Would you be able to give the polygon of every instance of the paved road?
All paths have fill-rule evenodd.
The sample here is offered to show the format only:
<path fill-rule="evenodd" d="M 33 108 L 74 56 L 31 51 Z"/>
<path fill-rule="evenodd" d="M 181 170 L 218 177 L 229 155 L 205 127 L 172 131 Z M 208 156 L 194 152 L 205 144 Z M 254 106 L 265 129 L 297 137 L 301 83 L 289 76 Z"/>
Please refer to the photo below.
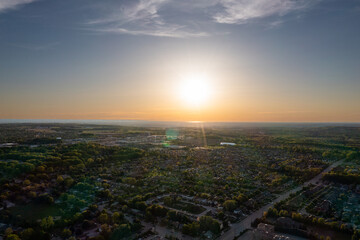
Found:
<path fill-rule="evenodd" d="M 276 199 L 272 202 L 264 206 L 250 215 L 240 222 L 231 225 L 231 228 L 219 238 L 222 240 L 233 240 L 235 236 L 237 236 L 243 231 L 251 228 L 251 222 L 258 218 L 262 217 L 263 213 L 269 209 L 269 208 L 274 206 L 274 204 L 288 198 L 291 193 L 294 193 L 300 190 L 305 186 L 309 185 L 311 182 L 311 184 L 315 184 L 321 179 L 322 175 L 323 174 L 328 172 L 333 168 L 339 166 L 342 162 L 343 164 L 344 159 L 336 162 L 335 162 L 325 169 L 319 174 L 312 179 L 306 182 L 300 186 L 287 192 L 282 194 Z M 238 239 L 242 239 L 241 237 Z"/>

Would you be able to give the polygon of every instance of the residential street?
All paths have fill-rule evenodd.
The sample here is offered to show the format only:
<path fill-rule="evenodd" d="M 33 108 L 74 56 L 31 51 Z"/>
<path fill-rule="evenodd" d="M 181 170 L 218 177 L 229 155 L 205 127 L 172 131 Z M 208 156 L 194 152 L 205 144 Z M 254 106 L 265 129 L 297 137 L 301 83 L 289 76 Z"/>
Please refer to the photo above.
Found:
<path fill-rule="evenodd" d="M 264 206 L 250 215 L 240 222 L 231 225 L 230 229 L 224 234 L 219 238 L 222 240 L 233 240 L 235 236 L 237 236 L 243 231 L 246 229 L 250 229 L 251 227 L 251 222 L 258 218 L 262 216 L 264 212 L 268 210 L 269 208 L 274 206 L 274 204 L 288 198 L 291 193 L 294 193 L 300 190 L 305 186 L 306 186 L 310 184 L 315 184 L 321 179 L 322 175 L 323 174 L 329 172 L 333 168 L 339 166 L 342 162 L 343 164 L 344 159 L 336 162 L 335 162 L 325 169 L 319 174 L 312 179 L 306 182 L 300 186 L 296 188 L 282 194 L 276 199 L 272 202 Z M 242 239 L 241 237 L 238 239 Z"/>

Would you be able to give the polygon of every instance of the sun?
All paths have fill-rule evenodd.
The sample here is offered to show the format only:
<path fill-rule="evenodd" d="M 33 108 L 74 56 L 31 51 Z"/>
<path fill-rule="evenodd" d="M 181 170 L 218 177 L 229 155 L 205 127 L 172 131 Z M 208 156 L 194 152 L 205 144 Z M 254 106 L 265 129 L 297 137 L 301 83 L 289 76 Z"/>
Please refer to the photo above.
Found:
<path fill-rule="evenodd" d="M 204 74 L 193 73 L 183 77 L 180 84 L 180 96 L 183 102 L 184 101 L 187 105 L 194 106 L 201 106 L 205 104 L 209 99 L 211 94 L 211 91 L 210 82 L 207 76 Z"/>

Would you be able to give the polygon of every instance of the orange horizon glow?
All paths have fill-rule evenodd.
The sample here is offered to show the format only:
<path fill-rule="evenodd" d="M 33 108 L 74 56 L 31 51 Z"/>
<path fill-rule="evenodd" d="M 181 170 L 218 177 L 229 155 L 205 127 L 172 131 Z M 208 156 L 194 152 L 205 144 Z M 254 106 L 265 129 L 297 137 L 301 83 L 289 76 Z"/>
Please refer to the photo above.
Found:
<path fill-rule="evenodd" d="M 117 80 L 107 85 L 101 85 L 95 81 L 71 88 L 71 83 L 64 85 L 61 81 L 43 86 L 29 85 L 19 90 L 14 94 L 10 91 L 3 94 L 0 103 L 0 119 L 69 119 L 80 120 L 84 119 L 115 120 L 125 119 L 159 121 L 194 121 L 217 122 L 360 122 L 360 111 L 355 108 L 356 102 L 360 102 L 360 96 L 355 88 L 351 89 L 345 89 L 330 87 L 325 90 L 323 86 L 309 88 L 301 85 L 295 86 L 293 82 L 280 81 L 274 77 L 264 77 L 257 74 L 245 71 L 226 71 L 224 66 L 214 61 L 208 62 L 193 62 L 184 65 L 177 58 L 174 63 L 159 69 L 129 77 L 127 84 Z M 149 80 L 143 81 L 145 74 Z M 119 79 L 115 75 L 108 78 Z"/>

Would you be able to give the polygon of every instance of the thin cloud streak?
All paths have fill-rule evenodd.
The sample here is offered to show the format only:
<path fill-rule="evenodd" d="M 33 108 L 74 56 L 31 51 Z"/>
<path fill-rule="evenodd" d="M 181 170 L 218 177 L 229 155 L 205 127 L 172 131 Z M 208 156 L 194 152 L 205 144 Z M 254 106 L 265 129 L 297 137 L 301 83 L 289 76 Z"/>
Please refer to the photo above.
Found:
<path fill-rule="evenodd" d="M 187 32 L 182 25 L 169 23 L 159 15 L 158 10 L 166 3 L 170 0 L 141 0 L 126 6 L 122 6 L 113 13 L 105 17 L 87 22 L 88 25 L 94 25 L 96 26 L 94 30 L 99 32 L 135 35 L 144 35 L 162 37 L 173 37 L 177 38 L 201 36 L 205 33 L 197 33 Z"/>
<path fill-rule="evenodd" d="M 36 1 L 38 0 L 0 0 L 0 13 L 6 12 L 6 11 L 15 9 L 23 5 L 31 3 Z"/>
<path fill-rule="evenodd" d="M 219 23 L 236 24 L 243 24 L 250 20 L 259 18 L 263 18 L 273 16 L 283 16 L 292 12 L 296 11 L 303 10 L 309 7 L 311 3 L 314 3 L 314 1 L 306 0 L 220 0 L 219 2 L 224 8 L 222 12 L 217 13 L 214 17 L 215 21 Z"/>
<path fill-rule="evenodd" d="M 254 19 L 260 19 L 270 17 L 282 17 L 293 12 L 304 11 L 321 0 L 209 0 L 207 1 L 201 0 L 196 3 L 188 0 L 184 0 L 180 2 L 173 0 L 139 0 L 115 7 L 105 16 L 91 20 L 86 23 L 93 30 L 101 32 L 136 35 L 147 35 L 161 37 L 173 37 L 180 38 L 209 36 L 213 33 L 203 30 L 207 25 L 216 24 L 244 24 Z M 278 20 L 271 25 L 274 27 L 282 23 L 282 20 Z M 198 25 L 197 29 L 193 28 Z"/>
<path fill-rule="evenodd" d="M 196 37 L 204 37 L 210 35 L 203 31 L 195 31 L 187 28 L 187 26 L 179 23 L 171 23 L 159 14 L 159 10 L 167 4 L 171 4 L 171 0 L 141 0 L 126 6 L 123 5 L 113 13 L 110 14 L 102 18 L 89 21 L 85 24 L 95 27 L 92 30 L 105 33 L 125 34 L 134 35 L 143 35 L 161 37 L 183 38 Z"/>
<path fill-rule="evenodd" d="M 132 35 L 143 35 L 161 37 L 183 38 L 196 37 L 205 37 L 209 36 L 209 34 L 205 32 L 195 32 L 193 33 L 185 31 L 178 30 L 177 28 L 173 29 L 169 29 L 163 28 L 165 29 L 147 30 L 130 30 L 122 28 L 109 28 L 107 29 L 100 29 L 98 30 L 99 32 L 110 33 L 127 34 Z"/>
<path fill-rule="evenodd" d="M 162 22 L 158 14 L 158 10 L 161 6 L 163 4 L 169 0 L 141 0 L 136 4 L 123 5 L 119 7 L 121 8 L 116 8 L 114 12 L 103 18 L 98 19 L 89 21 L 88 24 L 97 24 L 112 23 L 123 24 L 140 21 L 146 21 L 143 23 L 148 23 L 152 22 L 156 23 L 160 23 Z"/>

